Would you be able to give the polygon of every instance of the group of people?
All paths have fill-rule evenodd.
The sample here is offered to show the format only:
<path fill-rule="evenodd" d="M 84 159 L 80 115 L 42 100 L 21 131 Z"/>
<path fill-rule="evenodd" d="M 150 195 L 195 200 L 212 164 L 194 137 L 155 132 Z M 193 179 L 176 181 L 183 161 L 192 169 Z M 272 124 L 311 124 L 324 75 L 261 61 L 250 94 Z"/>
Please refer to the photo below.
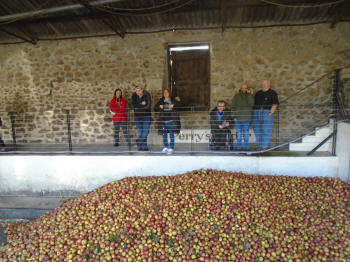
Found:
<path fill-rule="evenodd" d="M 179 115 L 176 109 L 180 108 L 182 104 L 179 99 L 172 96 L 169 89 L 165 89 L 162 96 L 154 107 L 154 111 L 158 112 L 157 128 L 159 133 L 163 136 L 164 147 L 162 151 L 164 153 L 172 153 L 174 150 L 174 146 L 175 134 L 180 132 L 181 126 Z M 152 119 L 151 108 L 151 96 L 143 87 L 137 86 L 131 98 L 131 107 L 134 111 L 134 121 L 136 126 L 138 137 L 136 140 L 136 144 L 139 151 L 149 151 L 147 140 Z M 115 141 L 114 146 L 119 146 L 119 135 L 120 129 L 122 129 L 126 140 L 130 148 L 131 145 L 128 129 L 126 108 L 127 110 L 127 101 L 123 98 L 121 89 L 116 89 L 113 97 L 110 103 L 110 110 L 113 115 L 114 131 L 114 139 Z M 170 144 L 169 141 L 168 136 L 170 139 Z"/>
<path fill-rule="evenodd" d="M 235 123 L 237 138 L 237 150 L 249 150 L 249 132 L 251 121 L 252 123 L 257 143 L 260 150 L 265 150 L 268 148 L 273 129 L 274 117 L 279 102 L 277 93 L 271 89 L 269 80 L 263 80 L 260 90 L 254 95 L 253 91 L 247 84 L 243 84 L 237 94 L 233 97 L 230 109 L 226 108 L 226 102 L 222 100 L 218 101 L 217 105 L 210 113 L 210 126 L 215 150 L 222 150 L 227 142 L 227 137 Z M 162 135 L 164 147 L 162 153 L 172 153 L 174 150 L 174 134 L 180 133 L 181 123 L 178 111 L 183 106 L 180 100 L 176 97 L 172 96 L 169 89 L 164 89 L 163 95 L 154 106 L 154 111 L 158 112 L 157 125 L 158 134 Z M 138 136 L 136 140 L 136 144 L 139 151 L 149 151 L 147 140 L 152 119 L 151 106 L 151 96 L 142 86 L 137 86 L 131 98 L 131 107 L 134 111 L 134 120 L 136 127 Z M 119 146 L 119 133 L 121 128 L 130 148 L 131 140 L 128 130 L 127 107 L 127 101 L 123 98 L 121 89 L 116 89 L 113 97 L 110 103 L 110 110 L 113 115 L 114 131 L 114 146 Z"/>
<path fill-rule="evenodd" d="M 225 101 L 218 101 L 217 106 L 210 114 L 211 133 L 213 137 L 214 149 L 219 150 L 223 149 L 227 143 L 228 137 L 233 124 L 236 126 L 237 146 L 236 150 L 249 150 L 249 136 L 250 124 L 252 122 L 257 144 L 258 144 L 258 150 L 266 150 L 269 145 L 273 129 L 274 119 L 274 115 L 277 109 L 279 102 L 277 93 L 270 88 L 270 80 L 263 80 L 260 90 L 254 95 L 252 89 L 250 89 L 246 83 L 242 85 L 238 93 L 233 97 L 231 105 L 231 110 L 227 109 Z M 244 143 L 242 146 L 242 139 L 243 138 Z"/>

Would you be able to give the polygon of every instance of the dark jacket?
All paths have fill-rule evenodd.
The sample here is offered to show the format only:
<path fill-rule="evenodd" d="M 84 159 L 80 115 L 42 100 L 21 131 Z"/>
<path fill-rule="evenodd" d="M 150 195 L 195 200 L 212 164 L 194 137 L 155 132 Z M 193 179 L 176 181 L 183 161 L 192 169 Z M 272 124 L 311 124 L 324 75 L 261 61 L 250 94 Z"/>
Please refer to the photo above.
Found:
<path fill-rule="evenodd" d="M 231 112 L 225 109 L 224 111 L 223 109 L 223 115 L 220 121 L 217 114 L 218 109 L 217 108 L 216 106 L 210 113 L 210 126 L 212 131 L 220 130 L 219 125 L 223 125 L 225 121 L 226 122 L 229 122 L 230 125 L 223 129 L 230 129 L 232 124 L 232 116 Z"/>
<path fill-rule="evenodd" d="M 134 108 L 134 117 L 138 117 L 141 118 L 151 116 L 151 95 L 145 90 L 144 89 L 143 94 L 140 98 L 136 93 L 136 92 L 133 93 L 131 99 L 131 106 L 133 110 Z M 147 103 L 144 105 L 140 104 L 144 101 Z"/>
<path fill-rule="evenodd" d="M 174 106 L 172 110 L 161 109 L 159 105 L 165 105 L 165 101 L 164 97 L 161 97 L 155 106 L 154 109 L 158 114 L 157 121 L 157 125 L 158 135 L 162 135 L 164 131 L 164 122 L 167 121 L 172 121 L 172 131 L 177 134 L 180 132 L 181 128 L 181 123 L 179 114 L 177 111 L 182 105 L 181 101 L 177 101 L 174 97 L 171 98 L 171 102 Z"/>

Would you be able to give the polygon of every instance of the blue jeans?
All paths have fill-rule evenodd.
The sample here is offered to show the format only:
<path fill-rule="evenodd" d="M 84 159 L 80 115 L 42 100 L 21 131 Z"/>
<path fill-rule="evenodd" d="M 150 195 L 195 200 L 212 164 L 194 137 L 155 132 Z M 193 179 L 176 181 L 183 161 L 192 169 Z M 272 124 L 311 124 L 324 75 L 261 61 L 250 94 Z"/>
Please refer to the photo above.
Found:
<path fill-rule="evenodd" d="M 142 117 L 144 118 L 135 117 L 134 119 L 138 135 L 138 140 L 137 138 L 136 142 L 139 148 L 143 149 L 147 149 L 147 135 L 148 137 L 151 122 L 151 118 L 150 116 L 148 117 Z"/>
<path fill-rule="evenodd" d="M 258 110 L 260 109 L 257 109 L 253 110 L 253 127 L 257 142 L 259 147 L 267 148 L 269 145 L 270 140 L 272 133 L 274 121 L 274 115 L 269 115 L 270 110 L 264 109 Z"/>
<path fill-rule="evenodd" d="M 244 138 L 244 148 L 248 150 L 249 148 L 249 134 L 250 122 L 246 121 L 242 122 L 243 121 L 236 121 L 235 124 L 236 124 L 237 142 L 237 148 L 240 149 L 242 148 L 242 134 Z"/>
<path fill-rule="evenodd" d="M 172 128 L 172 121 L 166 121 L 165 123 L 164 121 L 164 126 L 163 139 L 164 147 L 168 148 L 168 134 L 169 132 L 170 140 L 170 148 L 173 149 L 174 149 L 174 134 Z"/>

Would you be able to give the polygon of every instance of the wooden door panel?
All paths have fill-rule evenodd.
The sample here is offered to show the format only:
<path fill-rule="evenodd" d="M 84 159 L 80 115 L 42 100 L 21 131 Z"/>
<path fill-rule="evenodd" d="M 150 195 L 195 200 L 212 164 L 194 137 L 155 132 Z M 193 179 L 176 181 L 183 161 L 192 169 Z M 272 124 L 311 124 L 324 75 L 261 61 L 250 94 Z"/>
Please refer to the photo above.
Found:
<path fill-rule="evenodd" d="M 186 106 L 205 107 L 209 107 L 210 103 L 209 71 L 209 50 L 191 50 L 193 51 L 179 52 L 172 52 L 170 58 L 172 62 L 170 71 L 171 87 L 173 93 L 181 98 Z"/>

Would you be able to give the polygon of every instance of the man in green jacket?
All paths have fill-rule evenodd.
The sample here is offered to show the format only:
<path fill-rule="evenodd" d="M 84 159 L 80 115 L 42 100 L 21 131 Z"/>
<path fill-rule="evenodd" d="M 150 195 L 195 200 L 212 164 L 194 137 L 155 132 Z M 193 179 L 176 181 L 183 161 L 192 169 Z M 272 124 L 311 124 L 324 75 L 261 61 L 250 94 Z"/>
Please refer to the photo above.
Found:
<path fill-rule="evenodd" d="M 254 99 L 252 90 L 248 88 L 248 86 L 245 82 L 241 87 L 238 93 L 233 97 L 232 102 L 231 108 L 234 119 L 236 125 L 237 143 L 237 149 L 242 151 L 242 134 L 244 138 L 244 149 L 249 151 L 249 131 L 252 111 L 252 107 L 254 104 Z"/>

